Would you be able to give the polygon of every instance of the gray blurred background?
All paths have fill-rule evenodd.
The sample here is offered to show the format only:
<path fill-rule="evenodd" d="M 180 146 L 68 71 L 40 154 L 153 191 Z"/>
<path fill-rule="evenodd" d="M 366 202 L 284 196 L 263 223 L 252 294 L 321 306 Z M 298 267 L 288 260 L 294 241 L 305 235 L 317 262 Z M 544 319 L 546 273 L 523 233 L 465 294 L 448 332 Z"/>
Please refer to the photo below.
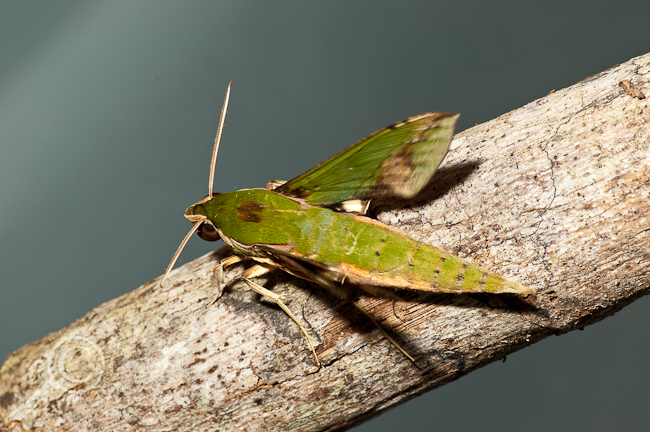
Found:
<path fill-rule="evenodd" d="M 216 191 L 265 186 L 266 180 L 292 178 L 364 136 L 405 117 L 436 110 L 461 112 L 459 131 L 484 122 L 591 75 L 650 51 L 650 1 L 393 1 L 353 2 L 245 1 L 110 1 L 4 1 L 0 10 L 0 357 L 71 323 L 96 306 L 132 290 L 161 274 L 190 224 L 181 216 L 186 207 L 206 195 L 209 157 L 227 82 L 236 77 L 217 169 Z M 574 431 L 649 430 L 650 299 L 646 297 L 606 320 L 582 331 L 549 338 L 443 387 L 415 399 L 355 429 L 359 431 L 431 430 L 482 431 Z M 181 258 L 181 264 L 212 250 L 216 246 L 193 238 Z"/>

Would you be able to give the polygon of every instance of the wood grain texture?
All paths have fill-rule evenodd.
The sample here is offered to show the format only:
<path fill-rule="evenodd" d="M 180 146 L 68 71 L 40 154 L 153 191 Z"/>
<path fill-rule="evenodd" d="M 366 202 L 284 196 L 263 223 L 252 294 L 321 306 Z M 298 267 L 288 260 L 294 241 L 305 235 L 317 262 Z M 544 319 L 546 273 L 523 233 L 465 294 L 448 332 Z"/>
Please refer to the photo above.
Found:
<path fill-rule="evenodd" d="M 262 283 L 280 293 L 314 339 L 324 366 L 318 370 L 300 330 L 281 310 L 236 282 L 213 307 L 205 308 L 212 296 L 211 269 L 227 251 L 213 252 L 174 271 L 163 289 L 154 281 L 98 307 L 59 332 L 25 346 L 8 356 L 0 371 L 0 417 L 6 430 L 164 431 L 169 430 L 341 430 L 546 337 L 586 326 L 612 314 L 650 290 L 650 112 L 647 99 L 632 98 L 618 84 L 627 79 L 646 95 L 650 90 L 650 53 L 589 78 L 456 136 L 444 165 L 423 194 L 408 203 L 386 202 L 380 208 L 379 219 L 417 238 L 446 249 L 538 290 L 537 298 L 479 295 L 437 295 L 400 292 L 403 301 L 362 297 L 360 301 L 416 359 L 416 365 L 406 359 L 375 328 L 349 306 L 323 293 L 319 288 L 281 273 Z M 241 272 L 241 266 L 227 273 L 229 279 Z"/>

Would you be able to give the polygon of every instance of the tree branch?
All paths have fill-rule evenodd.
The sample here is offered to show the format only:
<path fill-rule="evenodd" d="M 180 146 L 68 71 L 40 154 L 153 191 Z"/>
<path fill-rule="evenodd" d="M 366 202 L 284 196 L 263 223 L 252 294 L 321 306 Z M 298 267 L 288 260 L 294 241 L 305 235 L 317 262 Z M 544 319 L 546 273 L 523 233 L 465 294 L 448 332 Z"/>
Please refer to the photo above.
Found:
<path fill-rule="evenodd" d="M 99 306 L 71 325 L 9 355 L 0 372 L 0 415 L 9 431 L 36 428 L 51 430 L 235 430 L 338 430 L 347 428 L 424 391 L 435 388 L 547 336 L 581 328 L 614 313 L 650 290 L 650 111 L 647 99 L 618 82 L 628 80 L 645 94 L 650 88 L 650 53 L 589 78 L 456 136 L 445 164 L 422 196 L 409 203 L 384 203 L 378 218 L 421 240 L 437 245 L 537 290 L 534 300 L 507 296 L 399 293 L 405 300 L 361 298 L 360 302 L 417 359 L 415 364 L 407 360 L 375 328 L 349 306 L 334 299 L 315 286 L 281 273 L 261 282 L 277 291 L 302 321 L 315 342 L 324 367 L 317 369 L 301 331 L 283 312 L 236 281 L 215 305 L 205 308 L 214 293 L 210 272 L 227 251 L 219 250 L 176 269 L 162 289 L 155 280 L 130 293 Z M 242 268 L 234 268 L 226 276 L 235 278 Z"/>

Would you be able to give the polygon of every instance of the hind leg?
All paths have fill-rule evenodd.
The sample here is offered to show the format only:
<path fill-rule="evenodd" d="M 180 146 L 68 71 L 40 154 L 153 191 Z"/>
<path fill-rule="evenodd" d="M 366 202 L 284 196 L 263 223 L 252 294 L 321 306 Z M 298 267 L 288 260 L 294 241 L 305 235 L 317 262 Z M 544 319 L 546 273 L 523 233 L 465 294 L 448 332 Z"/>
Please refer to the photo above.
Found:
<path fill-rule="evenodd" d="M 249 268 L 243 273 L 242 278 L 249 286 L 252 289 L 259 294 L 271 299 L 297 324 L 307 339 L 308 342 L 317 364 L 319 368 L 321 365 L 317 355 L 311 338 L 302 324 L 286 305 L 282 301 L 278 295 L 256 283 L 249 279 L 252 278 L 261 276 L 275 269 L 275 267 L 269 267 L 258 264 Z"/>

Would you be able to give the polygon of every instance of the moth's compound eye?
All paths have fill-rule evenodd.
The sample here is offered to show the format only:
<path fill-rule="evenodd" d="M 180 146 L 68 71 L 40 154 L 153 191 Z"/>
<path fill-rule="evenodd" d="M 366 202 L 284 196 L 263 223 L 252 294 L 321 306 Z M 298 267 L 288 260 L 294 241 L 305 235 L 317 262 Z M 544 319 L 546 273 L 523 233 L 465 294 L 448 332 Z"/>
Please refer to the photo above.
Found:
<path fill-rule="evenodd" d="M 221 238 L 216 230 L 211 224 L 203 222 L 197 231 L 197 235 L 202 239 L 208 241 L 216 241 Z"/>
<path fill-rule="evenodd" d="M 210 199 L 215 197 L 221 194 L 221 193 L 216 192 L 211 195 L 207 195 L 202 199 L 205 200 L 206 198 L 210 198 Z"/>

